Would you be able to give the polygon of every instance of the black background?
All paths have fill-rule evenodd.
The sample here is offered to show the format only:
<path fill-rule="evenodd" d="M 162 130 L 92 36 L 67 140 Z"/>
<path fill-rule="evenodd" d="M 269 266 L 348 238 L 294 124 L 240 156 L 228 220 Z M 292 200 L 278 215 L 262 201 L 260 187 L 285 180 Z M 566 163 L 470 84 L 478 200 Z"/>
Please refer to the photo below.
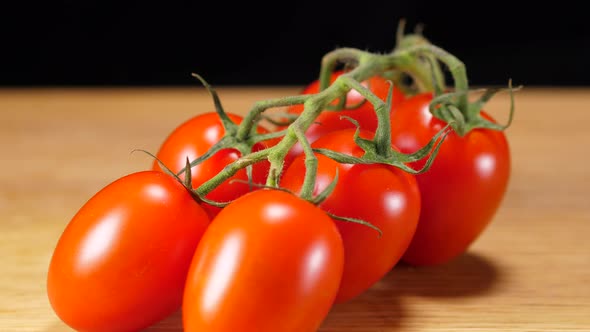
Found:
<path fill-rule="evenodd" d="M 199 73 L 214 85 L 288 85 L 303 84 L 317 77 L 321 55 L 337 47 L 353 47 L 384 53 L 394 47 L 395 31 L 400 18 L 407 18 L 409 29 L 419 22 L 425 25 L 424 34 L 434 43 L 453 53 L 466 63 L 470 80 L 474 85 L 505 85 L 510 77 L 516 84 L 550 86 L 573 86 L 590 85 L 590 32 L 586 10 L 567 1 L 527 4 L 504 2 L 476 2 L 464 3 L 403 1 L 318 2 L 278 1 L 270 4 L 188 1 L 35 1 L 1 2 L 0 86 L 157 85 L 192 85 L 197 83 L 190 76 L 191 71 Z"/>

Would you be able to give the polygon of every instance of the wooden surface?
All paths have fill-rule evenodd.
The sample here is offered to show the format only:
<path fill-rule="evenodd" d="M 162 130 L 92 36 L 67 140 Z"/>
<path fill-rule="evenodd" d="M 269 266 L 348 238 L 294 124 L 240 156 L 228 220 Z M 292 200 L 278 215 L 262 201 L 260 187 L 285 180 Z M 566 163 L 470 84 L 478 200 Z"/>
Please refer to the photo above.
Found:
<path fill-rule="evenodd" d="M 334 308 L 321 331 L 379 332 L 412 331 L 590 331 L 590 131 L 590 90 L 526 89 L 517 94 L 517 110 L 514 124 L 507 133 L 512 148 L 513 171 L 508 193 L 492 224 L 465 255 L 446 265 L 430 268 L 396 267 L 385 279 L 364 295 L 351 303 Z M 125 174 L 149 167 L 151 160 L 143 154 L 130 154 L 131 149 L 140 148 L 155 152 L 166 135 L 176 126 L 193 115 L 213 109 L 210 100 L 201 88 L 188 89 L 50 90 L 0 90 L 0 331 L 70 331 L 52 312 L 45 293 L 46 270 L 54 246 L 65 225 L 82 204 L 102 187 Z M 226 88 L 219 91 L 228 111 L 243 113 L 257 100 L 297 93 L 297 88 L 271 89 L 248 89 Z M 508 105 L 506 95 L 500 95 L 486 108 L 500 119 L 505 119 Z M 151 331 L 181 331 L 180 318 L 178 314 L 151 329 Z"/>

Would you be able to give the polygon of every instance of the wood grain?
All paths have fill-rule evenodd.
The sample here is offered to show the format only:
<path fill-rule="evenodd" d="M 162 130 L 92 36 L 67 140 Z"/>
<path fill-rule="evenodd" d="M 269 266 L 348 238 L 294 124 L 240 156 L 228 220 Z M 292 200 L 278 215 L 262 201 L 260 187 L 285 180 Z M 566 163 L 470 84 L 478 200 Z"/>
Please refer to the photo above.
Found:
<path fill-rule="evenodd" d="M 590 90 L 525 89 L 517 94 L 517 111 L 513 125 L 507 132 L 513 155 L 513 171 L 508 193 L 492 224 L 465 255 L 446 265 L 428 268 L 397 267 L 384 279 L 355 301 L 334 308 L 320 331 L 326 332 L 459 331 L 590 331 L 590 187 L 589 154 Z M 187 89 L 58 89 L 0 90 L 0 331 L 70 331 L 51 311 L 45 292 L 46 271 L 53 248 L 62 230 L 79 207 L 98 190 L 120 176 L 149 167 L 150 159 L 142 154 L 129 154 L 135 147 L 156 151 L 162 140 L 175 126 L 197 113 L 212 110 L 212 103 L 202 88 Z M 297 88 L 222 88 L 220 94 L 228 111 L 243 113 L 257 100 L 297 93 Z M 486 108 L 500 119 L 506 119 L 508 100 L 503 94 L 492 101 Z M 180 315 L 176 314 L 149 331 L 181 331 Z"/>

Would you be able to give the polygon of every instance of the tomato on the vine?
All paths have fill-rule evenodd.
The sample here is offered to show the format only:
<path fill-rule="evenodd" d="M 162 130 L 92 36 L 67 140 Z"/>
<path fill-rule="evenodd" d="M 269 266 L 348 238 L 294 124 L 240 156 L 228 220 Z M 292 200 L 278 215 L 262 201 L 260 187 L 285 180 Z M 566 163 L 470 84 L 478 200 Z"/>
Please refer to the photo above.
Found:
<path fill-rule="evenodd" d="M 324 110 L 316 119 L 314 123 L 308 129 L 305 134 L 310 143 L 329 132 L 343 129 L 356 128 L 355 125 L 346 119 L 341 119 L 342 115 L 355 119 L 363 130 L 375 131 L 377 127 L 377 117 L 373 106 L 369 101 L 364 101 L 364 97 L 355 90 L 350 90 L 346 97 L 346 107 L 351 109 L 345 109 L 338 111 L 334 111 Z M 378 97 L 382 100 L 386 100 L 390 86 L 389 82 L 381 76 L 374 76 L 361 83 L 361 84 L 368 88 Z M 393 109 L 405 99 L 404 93 L 394 86 L 391 105 Z M 319 92 L 320 80 L 315 80 L 304 88 L 300 94 L 314 94 Z M 285 165 L 287 165 L 298 155 L 302 153 L 302 149 L 300 144 L 296 144 L 291 150 L 286 158 Z M 294 115 L 298 115 L 302 113 L 304 109 L 304 105 L 295 105 L 287 108 L 287 113 Z M 344 73 L 343 71 L 336 71 L 331 76 L 331 84 L 338 77 Z M 332 106 L 336 105 L 338 101 L 333 101 Z"/>
<path fill-rule="evenodd" d="M 136 331 L 147 327 L 177 310 L 181 305 L 184 285 L 192 257 L 200 239 L 209 223 L 209 218 L 203 209 L 193 198 L 187 189 L 174 178 L 161 172 L 146 171 L 131 174 L 115 181 L 101 190 L 88 201 L 72 219 L 61 236 L 54 251 L 48 271 L 47 284 L 48 297 L 55 312 L 63 321 L 76 330 L 88 332 L 119 331 Z"/>
<path fill-rule="evenodd" d="M 333 222 L 321 209 L 306 201 L 284 191 L 263 189 L 249 193 L 237 199 L 219 213 L 203 237 L 194 256 L 187 279 L 183 303 L 183 323 L 185 331 L 248 332 L 313 332 L 317 330 L 332 306 L 342 276 L 343 258 L 342 240 Z"/>
<path fill-rule="evenodd" d="M 334 220 L 343 238 L 345 256 L 344 272 L 336 302 L 344 302 L 357 296 L 369 288 L 395 266 L 407 248 L 416 229 L 420 208 L 420 195 L 414 176 L 393 166 L 381 164 L 341 164 L 323 155 L 317 154 L 318 164 L 315 195 L 324 190 L 333 180 L 338 169 L 338 181 L 333 192 L 320 206 L 323 210 L 338 216 L 360 219 L 372 224 L 382 230 L 382 236 L 368 226 L 345 221 Z M 311 145 L 315 148 L 325 148 L 357 157 L 363 156 L 364 151 L 355 144 L 353 137 L 355 129 L 348 129 L 325 134 Z M 294 160 L 282 177 L 281 186 L 295 192 L 300 191 L 306 170 L 303 154 Z M 369 138 L 373 136 L 372 132 L 362 131 L 361 137 Z"/>
<path fill-rule="evenodd" d="M 203 155 L 224 136 L 225 130 L 218 113 L 210 112 L 193 117 L 175 129 L 164 141 L 156 156 L 162 163 L 176 174 L 185 168 L 187 158 L 191 161 Z M 215 153 L 212 157 L 191 168 L 193 187 L 196 188 L 220 172 L 223 168 L 241 157 L 241 153 L 235 149 L 228 148 Z M 220 202 L 227 202 L 233 200 L 250 191 L 246 170 L 242 169 L 207 195 L 207 199 Z M 260 162 L 253 165 L 252 182 L 258 184 L 265 184 L 269 166 L 268 162 Z M 201 203 L 212 219 L 221 209 L 205 203 Z M 234 114 L 227 114 L 234 123 L 238 124 L 242 121 L 242 117 Z M 266 147 L 263 143 L 258 143 L 253 147 L 253 151 L 257 151 Z M 161 170 L 159 163 L 154 161 L 153 170 Z M 264 128 L 258 127 L 259 133 L 266 132 Z M 185 178 L 183 173 L 180 178 Z M 233 180 L 242 180 L 240 182 Z"/>
<path fill-rule="evenodd" d="M 417 265 L 427 265 L 444 263 L 463 253 L 485 228 L 493 217 L 501 202 L 507 187 L 510 171 L 510 154 L 505 134 L 501 131 L 486 129 L 474 129 L 462 137 L 453 132 L 446 137 L 430 170 L 417 176 L 418 183 L 422 197 L 422 206 L 419 224 L 414 237 L 403 259 L 409 263 Z M 432 94 L 428 93 L 409 98 L 394 111 L 391 118 L 392 142 L 402 151 L 408 153 L 414 152 L 428 142 L 433 135 L 447 124 L 433 116 L 429 110 Z M 482 112 L 484 118 L 493 121 L 490 116 Z"/>

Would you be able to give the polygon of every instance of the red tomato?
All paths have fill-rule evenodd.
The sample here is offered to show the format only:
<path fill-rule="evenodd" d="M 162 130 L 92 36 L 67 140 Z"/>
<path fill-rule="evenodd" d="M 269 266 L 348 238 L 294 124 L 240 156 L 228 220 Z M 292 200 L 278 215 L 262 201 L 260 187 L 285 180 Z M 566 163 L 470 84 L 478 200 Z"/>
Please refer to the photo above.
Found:
<path fill-rule="evenodd" d="M 469 246 L 480 234 L 489 223 L 499 206 L 506 190 L 510 171 L 510 154 L 504 132 L 486 129 L 475 129 L 462 138 L 453 132 L 447 136 L 430 170 L 417 176 L 420 191 L 422 195 L 422 206 L 420 219 L 416 233 L 403 259 L 409 263 L 417 265 L 427 265 L 444 263 L 466 251 Z M 432 94 L 421 94 L 407 100 L 394 111 L 391 118 L 393 144 L 406 153 L 414 152 L 429 141 L 433 135 L 445 126 L 444 122 L 434 117 L 428 109 Z M 491 120 L 486 113 L 481 114 Z"/>
<path fill-rule="evenodd" d="M 373 105 L 368 102 L 364 102 L 360 107 L 351 110 L 333 111 L 323 111 L 316 119 L 314 124 L 312 124 L 306 133 L 306 136 L 311 143 L 328 132 L 356 127 L 348 119 L 340 119 L 341 116 L 348 116 L 358 121 L 361 128 L 371 131 L 375 131 L 377 127 L 377 118 Z M 375 76 L 361 83 L 365 86 L 369 88 L 376 96 L 385 101 L 387 97 L 390 85 L 385 79 L 379 76 Z M 364 97 L 355 90 L 351 90 L 347 95 L 346 107 L 353 107 L 363 101 Z M 392 109 L 404 100 L 404 94 L 398 89 L 394 87 L 392 99 Z M 289 153 L 284 165 L 287 165 L 298 155 L 302 153 L 302 147 L 297 143 Z M 317 80 L 308 85 L 300 94 L 313 94 L 319 92 L 319 81 Z M 303 105 L 295 105 L 288 108 L 287 113 L 299 115 L 303 112 Z M 331 79 L 331 83 L 344 72 L 339 71 L 332 74 Z"/>
<path fill-rule="evenodd" d="M 135 331 L 143 329 L 176 311 L 181 305 L 184 285 L 190 262 L 200 239 L 209 222 L 208 216 L 180 183 L 173 178 L 161 172 L 147 171 L 128 175 L 108 185 L 88 201 L 73 218 L 59 239 L 49 266 L 47 285 L 48 297 L 55 312 L 63 321 L 76 330 L 88 332 L 121 331 Z"/>
<path fill-rule="evenodd" d="M 191 161 L 203 155 L 224 136 L 225 131 L 219 116 L 215 113 L 206 113 L 192 118 L 175 129 L 166 139 L 156 155 L 168 168 L 177 173 L 185 168 L 187 156 Z M 240 152 L 234 149 L 223 149 L 205 161 L 191 168 L 192 174 L 192 185 L 196 188 L 220 172 L 223 168 L 241 157 Z M 236 179 L 247 181 L 246 169 L 242 169 L 211 192 L 205 197 L 211 200 L 222 202 L 227 202 L 235 199 L 251 190 L 246 182 L 231 182 Z M 264 184 L 268 173 L 269 165 L 266 161 L 253 165 L 253 183 Z M 212 219 L 219 212 L 219 208 L 203 203 L 202 205 Z M 242 120 L 241 116 L 228 114 L 231 120 L 239 124 Z M 264 148 L 264 144 L 256 144 L 253 150 L 257 151 Z M 153 170 L 161 170 L 160 166 L 156 160 L 153 164 Z M 266 131 L 260 128 L 260 132 Z"/>
<path fill-rule="evenodd" d="M 322 155 L 318 155 L 318 168 L 315 195 L 324 190 L 333 180 L 337 169 L 340 177 L 333 193 L 319 206 L 324 210 L 336 215 L 364 220 L 378 227 L 383 233 L 380 238 L 375 230 L 363 225 L 342 221 L 335 221 L 343 239 L 345 255 L 345 262 L 343 276 L 336 302 L 343 302 L 359 295 L 383 277 L 399 260 L 407 248 L 416 229 L 420 210 L 420 195 L 414 176 L 395 167 L 381 164 L 363 165 L 340 164 Z M 353 141 L 354 128 L 327 133 L 311 145 L 315 148 L 324 148 L 358 157 L 362 156 L 363 152 Z M 294 160 L 282 177 L 281 186 L 295 192 L 300 192 L 305 172 L 304 158 L 302 154 Z M 371 132 L 362 132 L 361 136 L 367 137 L 373 136 Z"/>
<path fill-rule="evenodd" d="M 342 241 L 332 220 L 320 209 L 308 202 L 286 192 L 274 190 L 260 190 L 245 195 L 233 202 L 220 212 L 203 237 L 194 256 L 187 281 L 183 304 L 183 323 L 185 331 L 246 332 L 315 332 L 331 308 L 342 275 L 343 255 Z"/>

